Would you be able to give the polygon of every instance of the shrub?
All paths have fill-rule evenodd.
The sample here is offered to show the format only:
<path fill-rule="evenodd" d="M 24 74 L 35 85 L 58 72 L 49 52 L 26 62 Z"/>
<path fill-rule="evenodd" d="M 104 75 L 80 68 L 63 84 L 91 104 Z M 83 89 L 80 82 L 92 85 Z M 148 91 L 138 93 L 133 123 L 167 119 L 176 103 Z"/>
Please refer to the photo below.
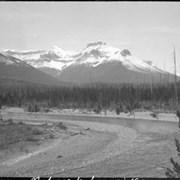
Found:
<path fill-rule="evenodd" d="M 25 123 L 21 121 L 17 124 L 22 125 L 26 124 Z"/>
<path fill-rule="evenodd" d="M 97 115 L 98 114 L 100 113 L 102 109 L 99 103 L 97 107 L 98 108 L 93 109 L 93 113 L 94 111 Z"/>
<path fill-rule="evenodd" d="M 30 112 L 39 112 L 40 111 L 40 107 L 36 104 L 34 104 L 30 103 L 29 105 L 28 103 L 27 111 Z"/>
<path fill-rule="evenodd" d="M 27 136 L 26 141 L 38 141 L 38 139 L 32 136 L 28 137 Z"/>
<path fill-rule="evenodd" d="M 67 127 L 61 122 L 60 121 L 57 125 L 57 127 L 58 127 L 63 130 L 67 130 Z"/>
<path fill-rule="evenodd" d="M 32 130 L 33 135 L 42 135 L 43 133 L 43 131 L 41 129 L 35 128 L 33 129 Z"/>
<path fill-rule="evenodd" d="M 49 108 L 43 108 L 43 112 L 47 113 L 51 111 L 50 110 Z"/>
<path fill-rule="evenodd" d="M 116 114 L 119 115 L 120 113 L 120 108 L 118 107 L 116 107 Z"/>
<path fill-rule="evenodd" d="M 122 106 L 123 105 L 120 105 L 116 107 L 116 114 L 118 115 L 123 111 Z"/>
<path fill-rule="evenodd" d="M 14 124 L 13 119 L 12 120 L 11 118 L 7 120 L 8 124 Z"/>
<path fill-rule="evenodd" d="M 55 135 L 51 133 L 49 136 L 50 139 L 54 139 L 55 137 Z"/>
<path fill-rule="evenodd" d="M 3 121 L 3 116 L 1 115 L 1 111 L 0 113 L 0 121 Z"/>
<path fill-rule="evenodd" d="M 32 127 L 28 125 L 27 124 L 26 128 L 28 131 L 32 130 Z"/>

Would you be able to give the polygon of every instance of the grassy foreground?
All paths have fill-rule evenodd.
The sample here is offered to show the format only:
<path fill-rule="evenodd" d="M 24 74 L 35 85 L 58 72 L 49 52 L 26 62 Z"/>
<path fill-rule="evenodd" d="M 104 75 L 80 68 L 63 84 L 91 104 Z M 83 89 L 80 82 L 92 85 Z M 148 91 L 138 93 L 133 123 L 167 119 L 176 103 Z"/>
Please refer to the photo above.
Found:
<path fill-rule="evenodd" d="M 50 131 L 55 128 L 57 128 L 60 130 L 65 130 L 68 128 L 65 126 L 60 122 L 55 125 L 49 125 L 45 123 L 40 125 L 26 124 L 22 122 L 13 122 L 13 120 L 9 119 L 11 120 L 4 121 L 4 122 L 0 124 L 0 150 L 5 150 L 12 146 L 16 145 L 20 143 L 23 144 L 24 142 L 24 146 L 28 144 L 37 145 L 48 139 L 52 139 L 56 138 L 55 130 L 54 132 Z"/>

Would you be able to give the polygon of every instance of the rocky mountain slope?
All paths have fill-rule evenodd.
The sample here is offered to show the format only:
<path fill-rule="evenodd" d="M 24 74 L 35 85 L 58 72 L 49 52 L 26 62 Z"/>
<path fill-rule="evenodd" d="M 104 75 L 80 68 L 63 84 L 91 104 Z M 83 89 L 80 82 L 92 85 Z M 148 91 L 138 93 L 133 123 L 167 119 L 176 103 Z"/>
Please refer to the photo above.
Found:
<path fill-rule="evenodd" d="M 47 74 L 40 71 L 28 64 L 23 61 L 16 58 L 12 56 L 6 56 L 2 54 L 0 54 L 0 79 L 13 80 L 23 81 L 28 82 L 44 84 L 51 85 L 60 85 L 61 83 L 59 80 Z"/>
<path fill-rule="evenodd" d="M 135 83 L 148 82 L 165 81 L 170 80 L 174 77 L 169 73 L 164 71 L 153 65 L 151 61 L 147 61 L 139 59 L 133 55 L 131 53 L 128 49 L 121 50 L 117 48 L 110 46 L 103 42 L 96 42 L 87 44 L 85 48 L 79 51 L 75 52 L 66 51 L 56 46 L 52 47 L 49 51 L 42 50 L 21 52 L 14 51 L 8 50 L 3 51 L 3 54 L 10 55 L 17 58 L 38 69 L 61 80 L 69 82 L 82 83 L 93 82 L 116 83 Z"/>

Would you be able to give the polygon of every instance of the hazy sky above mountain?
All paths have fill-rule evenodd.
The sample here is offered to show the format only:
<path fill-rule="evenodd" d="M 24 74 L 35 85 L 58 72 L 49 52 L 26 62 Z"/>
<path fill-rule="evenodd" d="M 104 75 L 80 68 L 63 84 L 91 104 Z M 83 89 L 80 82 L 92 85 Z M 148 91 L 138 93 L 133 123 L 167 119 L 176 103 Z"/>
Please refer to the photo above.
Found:
<path fill-rule="evenodd" d="M 139 58 L 153 61 L 154 64 L 162 68 L 165 66 L 166 70 L 172 70 L 173 64 L 172 54 L 173 50 L 173 44 L 176 47 L 177 61 L 180 61 L 180 3 L 178 2 L 95 2 L 13 2 L 0 2 L 0 50 L 9 49 L 21 50 L 36 49 L 49 49 L 54 45 L 61 47 L 65 50 L 79 50 L 85 47 L 88 42 L 102 41 L 117 48 L 122 49 L 128 48 L 132 54 Z M 180 71 L 180 62 L 178 62 L 177 70 Z"/>

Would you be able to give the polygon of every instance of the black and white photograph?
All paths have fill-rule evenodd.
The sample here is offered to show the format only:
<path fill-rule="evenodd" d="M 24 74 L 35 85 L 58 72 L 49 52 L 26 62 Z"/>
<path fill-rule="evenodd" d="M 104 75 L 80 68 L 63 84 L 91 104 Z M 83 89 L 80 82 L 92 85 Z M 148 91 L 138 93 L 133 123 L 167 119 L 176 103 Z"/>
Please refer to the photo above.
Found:
<path fill-rule="evenodd" d="M 46 1 L 0 1 L 0 8 L 0 177 L 33 177 L 46 177 L 50 179 L 54 177 L 76 177 L 80 180 L 80 177 L 102 177 L 173 178 L 180 178 L 180 2 L 142 1 Z"/>

